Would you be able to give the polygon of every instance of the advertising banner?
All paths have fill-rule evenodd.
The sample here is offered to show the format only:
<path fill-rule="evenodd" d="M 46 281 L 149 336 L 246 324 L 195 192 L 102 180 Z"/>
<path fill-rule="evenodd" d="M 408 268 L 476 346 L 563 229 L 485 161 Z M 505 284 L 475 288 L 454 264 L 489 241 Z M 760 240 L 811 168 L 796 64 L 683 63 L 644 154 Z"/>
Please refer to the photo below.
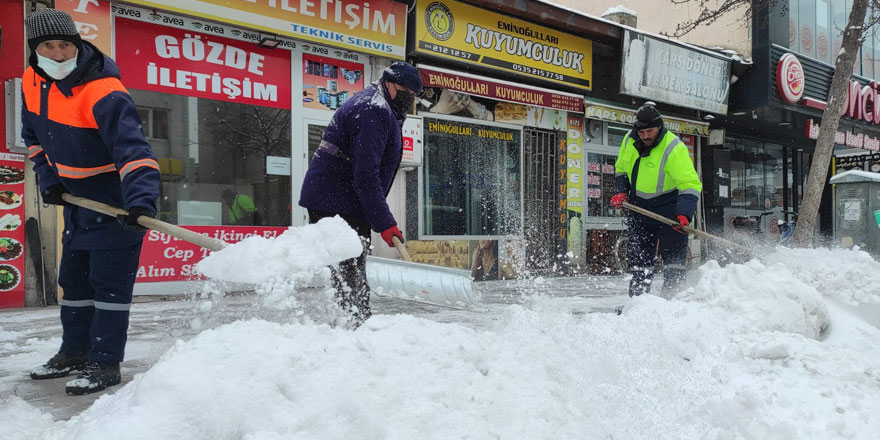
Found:
<path fill-rule="evenodd" d="M 195 272 L 195 265 L 211 252 L 199 246 L 177 239 L 166 234 L 155 230 L 148 230 L 144 240 L 136 280 L 139 283 L 195 280 L 204 279 Z M 218 226 L 181 226 L 184 228 L 229 243 L 235 243 L 251 236 L 257 235 L 269 238 L 275 237 L 283 233 L 288 227 Z"/>
<path fill-rule="evenodd" d="M 23 202 L 25 186 L 24 182 L 25 174 L 25 155 L 0 152 L 0 308 L 23 307 L 25 294 L 24 278 L 25 274 L 25 229 L 23 220 L 25 216 Z"/>
<path fill-rule="evenodd" d="M 415 51 L 424 54 L 542 79 L 592 91 L 592 41 L 535 24 L 461 3 L 448 1 L 419 0 L 416 5 L 416 32 Z"/>
<path fill-rule="evenodd" d="M 303 54 L 303 107 L 324 110 L 335 110 L 356 93 L 364 89 L 364 68 L 363 64 L 347 61 L 334 59 L 311 54 Z"/>
<path fill-rule="evenodd" d="M 585 114 L 587 118 L 623 124 L 633 124 L 635 117 L 635 110 L 619 108 L 611 106 L 587 103 L 585 107 Z M 709 125 L 708 123 L 663 116 L 664 122 L 667 128 L 671 131 L 677 134 L 686 134 L 700 136 L 709 136 Z"/>
<path fill-rule="evenodd" d="M 568 177 L 567 200 L 567 206 L 569 210 L 582 214 L 583 212 L 583 186 L 582 182 L 583 170 L 583 153 L 582 149 L 583 139 L 583 118 L 575 117 L 571 116 L 567 118 L 567 173 Z"/>
<path fill-rule="evenodd" d="M 438 68 L 419 65 L 419 71 L 425 87 L 435 87 L 487 98 L 527 105 L 576 112 L 583 111 L 583 100 L 581 96 L 532 87 L 525 87 L 510 83 Z"/>
<path fill-rule="evenodd" d="M 726 59 L 665 41 L 643 34 L 627 30 L 623 40 L 623 56 L 620 91 L 625 94 L 688 108 L 723 114 L 727 114 L 730 74 L 730 62 Z"/>
<path fill-rule="evenodd" d="M 402 127 L 402 153 L 401 166 L 421 166 L 423 153 L 423 119 L 419 116 L 408 116 L 405 120 Z"/>
<path fill-rule="evenodd" d="M 117 17 L 115 30 L 116 40 L 116 61 L 124 75 L 126 87 L 151 91 L 285 109 L 290 109 L 290 52 L 260 48 L 254 45 L 213 35 L 199 33 Z"/>
<path fill-rule="evenodd" d="M 340 0 L 334 1 L 242 0 L 127 0 L 127 3 L 142 5 L 151 8 L 157 8 L 254 29 L 322 44 L 327 44 L 357 51 L 394 58 L 403 59 L 406 30 L 406 4 L 389 0 Z"/>
<path fill-rule="evenodd" d="M 112 54 L 111 13 L 111 8 L 109 0 L 56 0 L 55 8 L 69 13 L 72 17 L 82 39 L 95 45 L 103 52 L 108 55 Z"/>

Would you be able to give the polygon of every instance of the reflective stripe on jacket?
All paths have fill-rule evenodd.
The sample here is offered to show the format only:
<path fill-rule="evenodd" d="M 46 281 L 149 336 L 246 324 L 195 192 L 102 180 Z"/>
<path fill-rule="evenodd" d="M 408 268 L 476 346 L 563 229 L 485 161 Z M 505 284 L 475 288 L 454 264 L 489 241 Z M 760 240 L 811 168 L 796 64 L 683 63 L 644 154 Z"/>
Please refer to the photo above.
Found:
<path fill-rule="evenodd" d="M 678 215 L 693 216 L 702 188 L 700 180 L 685 144 L 670 131 L 663 129 L 660 134 L 661 138 L 657 144 L 641 156 L 635 142 L 640 142 L 635 131 L 631 131 L 624 137 L 615 166 L 616 177 L 625 184 L 617 190 L 628 192 L 628 197 L 634 205 L 652 209 L 663 215 L 673 218 Z"/>
<path fill-rule="evenodd" d="M 66 78 L 56 81 L 42 77 L 42 70 L 29 66 L 22 77 L 22 137 L 29 149 L 29 156 L 39 180 L 40 191 L 60 183 L 68 193 L 126 209 L 139 208 L 155 213 L 159 189 L 160 172 L 157 160 L 143 134 L 137 108 L 121 81 L 117 65 L 90 43 L 84 42 L 74 71 Z M 142 240 L 144 232 L 124 230 L 115 218 L 73 206 L 64 206 L 65 230 L 62 241 L 76 249 L 122 249 Z"/>

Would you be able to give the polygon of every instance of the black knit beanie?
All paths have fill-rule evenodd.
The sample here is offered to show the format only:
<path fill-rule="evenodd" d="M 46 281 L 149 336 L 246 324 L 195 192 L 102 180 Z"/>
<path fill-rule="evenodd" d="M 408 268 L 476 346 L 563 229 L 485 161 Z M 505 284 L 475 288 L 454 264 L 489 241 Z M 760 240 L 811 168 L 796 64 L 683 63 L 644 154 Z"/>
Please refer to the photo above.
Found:
<path fill-rule="evenodd" d="M 44 41 L 51 40 L 60 40 L 71 41 L 81 52 L 83 44 L 71 15 L 64 11 L 50 8 L 44 8 L 38 10 L 26 17 L 25 22 L 27 33 L 27 42 L 30 49 L 35 52 L 37 45 Z"/>
<path fill-rule="evenodd" d="M 663 120 L 661 115 L 657 109 L 652 105 L 646 104 L 638 109 L 634 123 L 634 128 L 637 130 L 641 130 L 654 127 L 662 128 L 663 124 Z"/>

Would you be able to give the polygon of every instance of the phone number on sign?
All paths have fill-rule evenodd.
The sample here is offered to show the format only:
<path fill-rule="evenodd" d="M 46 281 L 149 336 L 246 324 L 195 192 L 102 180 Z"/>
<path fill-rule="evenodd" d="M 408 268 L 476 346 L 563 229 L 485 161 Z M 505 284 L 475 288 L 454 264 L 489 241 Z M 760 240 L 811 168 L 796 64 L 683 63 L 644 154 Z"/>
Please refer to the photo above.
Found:
<path fill-rule="evenodd" d="M 525 66 L 518 64 L 512 64 L 512 70 L 524 73 L 562 81 L 564 80 L 564 75 L 562 74 L 547 71 L 542 69 L 534 68 L 529 66 Z"/>

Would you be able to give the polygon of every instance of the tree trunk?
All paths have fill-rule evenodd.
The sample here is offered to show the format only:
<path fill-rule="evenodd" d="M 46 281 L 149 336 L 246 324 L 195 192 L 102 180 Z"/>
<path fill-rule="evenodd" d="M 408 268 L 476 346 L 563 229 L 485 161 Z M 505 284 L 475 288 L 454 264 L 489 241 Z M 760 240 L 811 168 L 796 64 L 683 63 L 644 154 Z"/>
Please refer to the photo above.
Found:
<path fill-rule="evenodd" d="M 828 96 L 828 101 L 823 114 L 819 134 L 806 183 L 804 196 L 799 213 L 799 218 L 791 242 L 795 247 L 805 247 L 810 244 L 815 230 L 815 225 L 822 193 L 825 186 L 835 138 L 845 101 L 845 94 L 852 76 L 853 68 L 864 33 L 865 18 L 869 0 L 854 0 L 848 23 L 843 36 L 841 52 L 837 54 L 836 65 Z"/>

